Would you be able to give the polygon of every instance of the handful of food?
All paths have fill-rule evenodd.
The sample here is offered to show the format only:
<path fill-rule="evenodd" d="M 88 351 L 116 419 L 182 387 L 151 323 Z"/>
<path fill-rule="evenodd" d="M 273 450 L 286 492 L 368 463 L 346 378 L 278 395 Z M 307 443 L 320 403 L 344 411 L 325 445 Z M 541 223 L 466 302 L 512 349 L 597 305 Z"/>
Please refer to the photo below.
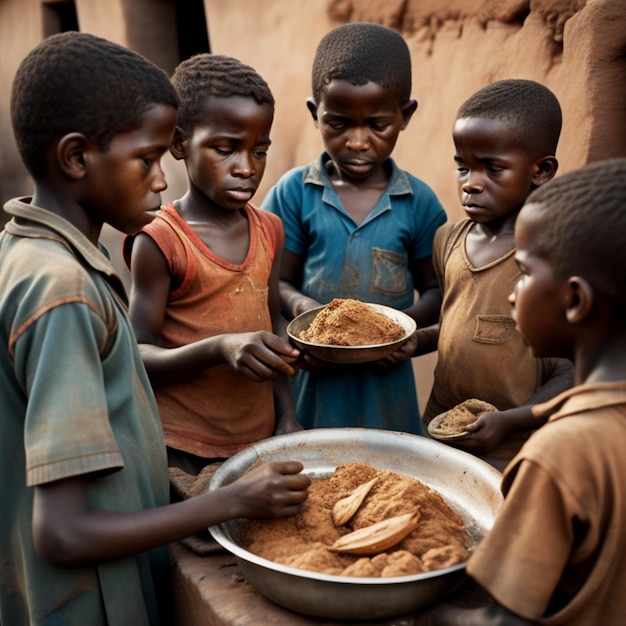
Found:
<path fill-rule="evenodd" d="M 480 413 L 497 411 L 498 409 L 493 405 L 478 399 L 472 398 L 461 403 L 434 418 L 428 425 L 428 432 L 433 438 L 442 440 L 459 439 L 469 436 L 470 434 L 466 427 L 476 421 Z"/>

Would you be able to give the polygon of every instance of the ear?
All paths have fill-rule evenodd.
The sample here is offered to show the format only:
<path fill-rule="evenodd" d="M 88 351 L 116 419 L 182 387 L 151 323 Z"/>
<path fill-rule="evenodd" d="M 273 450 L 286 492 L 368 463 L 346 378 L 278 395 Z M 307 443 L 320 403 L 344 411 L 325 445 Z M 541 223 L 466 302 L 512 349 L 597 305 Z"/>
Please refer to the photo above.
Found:
<path fill-rule="evenodd" d="M 536 164 L 537 169 L 533 176 L 533 185 L 538 187 L 546 183 L 554 177 L 558 168 L 558 162 L 555 156 L 547 156 L 539 160 Z"/>
<path fill-rule="evenodd" d="M 566 309 L 566 317 L 569 323 L 576 324 L 584 320 L 589 314 L 593 306 L 594 300 L 594 295 L 593 288 L 587 280 L 578 276 L 572 276 L 567 280 L 568 298 L 568 303 Z"/>
<path fill-rule="evenodd" d="M 57 144 L 56 151 L 56 156 L 58 164 L 62 171 L 70 178 L 77 181 L 85 175 L 87 160 L 85 156 L 88 146 L 88 139 L 81 133 L 74 132 L 63 136 Z"/>
<path fill-rule="evenodd" d="M 170 152 L 176 160 L 184 160 L 186 157 L 186 142 L 189 136 L 178 126 L 176 125 L 172 141 L 170 145 Z"/>
<path fill-rule="evenodd" d="M 315 101 L 312 97 L 308 97 L 306 101 L 306 105 L 311 115 L 316 126 L 317 126 L 318 122 L 317 111 L 318 107 Z"/>
<path fill-rule="evenodd" d="M 410 99 L 401 107 L 403 119 L 402 130 L 404 130 L 408 125 L 408 124 L 418 107 L 418 102 L 414 99 Z"/>

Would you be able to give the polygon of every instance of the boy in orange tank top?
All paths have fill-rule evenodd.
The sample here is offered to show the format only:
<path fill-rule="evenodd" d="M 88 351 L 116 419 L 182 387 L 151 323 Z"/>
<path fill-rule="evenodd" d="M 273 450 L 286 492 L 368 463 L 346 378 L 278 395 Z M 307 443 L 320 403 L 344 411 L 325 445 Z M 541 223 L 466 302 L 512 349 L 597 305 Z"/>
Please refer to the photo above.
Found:
<path fill-rule="evenodd" d="M 232 57 L 201 53 L 181 63 L 171 78 L 182 100 L 170 153 L 185 163 L 189 186 L 184 196 L 158 211 L 154 219 L 134 240 L 130 265 L 132 277 L 130 316 L 158 403 L 171 465 L 194 475 L 214 460 L 226 458 L 259 440 L 298 429 L 287 377 L 297 372 L 293 364 L 299 353 L 282 335 L 287 321 L 281 316 L 278 295 L 278 271 L 284 235 L 281 220 L 249 204 L 264 174 L 274 112 L 274 100 L 268 85 L 255 70 Z"/>

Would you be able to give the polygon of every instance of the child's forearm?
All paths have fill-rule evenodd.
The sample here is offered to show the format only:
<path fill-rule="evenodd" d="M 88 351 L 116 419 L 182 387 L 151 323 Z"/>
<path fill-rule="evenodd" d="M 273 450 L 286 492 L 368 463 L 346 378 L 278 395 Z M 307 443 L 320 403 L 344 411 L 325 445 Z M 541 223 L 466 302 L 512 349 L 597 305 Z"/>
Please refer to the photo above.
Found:
<path fill-rule="evenodd" d="M 301 292 L 291 283 L 282 279 L 279 284 L 279 289 L 281 305 L 281 309 L 283 313 L 289 321 L 301 313 L 321 305 L 319 302 L 305 295 Z"/>
<path fill-rule="evenodd" d="M 549 400 L 572 386 L 574 382 L 573 368 L 571 362 L 564 359 L 559 359 L 553 371 L 551 378 L 535 391 L 524 405 L 500 412 L 501 416 L 505 417 L 510 432 L 521 430 L 529 430 L 538 428 L 546 422 L 546 417 L 537 418 L 532 412 L 532 406 L 539 403 Z"/>
<path fill-rule="evenodd" d="M 558 359 L 551 374 L 549 379 L 540 387 L 536 391 L 529 399 L 526 404 L 532 405 L 549 400 L 564 391 L 570 388 L 574 385 L 574 369 L 571 361 L 564 359 Z"/>
<path fill-rule="evenodd" d="M 260 464 L 231 484 L 176 503 L 138 511 L 108 511 L 92 509 L 89 505 L 88 494 L 89 476 L 79 476 L 41 485 L 35 488 L 33 516 L 33 538 L 37 552 L 46 561 L 57 566 L 76 566 L 122 558 L 202 532 L 209 526 L 237 517 L 260 518 L 285 517 L 296 514 L 306 497 L 311 478 L 301 473 L 303 464 L 293 461 Z"/>
<path fill-rule="evenodd" d="M 417 345 L 413 355 L 415 357 L 436 351 L 438 346 L 439 324 L 435 324 L 424 328 L 418 328 L 416 332 L 417 341 Z"/>
<path fill-rule="evenodd" d="M 276 421 L 275 422 L 274 434 L 279 435 L 303 429 L 297 420 L 295 408 L 288 378 L 284 376 L 277 378 L 274 382 L 274 397 Z"/>
<path fill-rule="evenodd" d="M 175 348 L 169 348 L 143 343 L 139 344 L 139 348 L 142 359 L 150 380 L 153 385 L 167 384 L 188 378 L 203 370 L 225 362 L 220 341 L 223 335 L 217 335 L 203 340 Z"/>

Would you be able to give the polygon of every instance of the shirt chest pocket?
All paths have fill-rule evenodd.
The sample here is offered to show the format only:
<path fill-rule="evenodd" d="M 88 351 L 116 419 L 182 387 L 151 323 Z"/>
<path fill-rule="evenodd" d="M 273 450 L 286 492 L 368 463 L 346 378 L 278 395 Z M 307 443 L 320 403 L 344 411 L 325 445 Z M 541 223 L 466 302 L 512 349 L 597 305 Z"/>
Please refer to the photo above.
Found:
<path fill-rule="evenodd" d="M 505 343 L 513 339 L 515 332 L 515 322 L 510 316 L 500 315 L 476 315 L 476 325 L 474 331 L 473 340 L 480 343 L 498 344 Z"/>
<path fill-rule="evenodd" d="M 396 251 L 386 250 L 374 247 L 372 250 L 372 290 L 387 293 L 403 293 L 406 289 L 406 271 L 408 260 L 407 255 Z"/>

